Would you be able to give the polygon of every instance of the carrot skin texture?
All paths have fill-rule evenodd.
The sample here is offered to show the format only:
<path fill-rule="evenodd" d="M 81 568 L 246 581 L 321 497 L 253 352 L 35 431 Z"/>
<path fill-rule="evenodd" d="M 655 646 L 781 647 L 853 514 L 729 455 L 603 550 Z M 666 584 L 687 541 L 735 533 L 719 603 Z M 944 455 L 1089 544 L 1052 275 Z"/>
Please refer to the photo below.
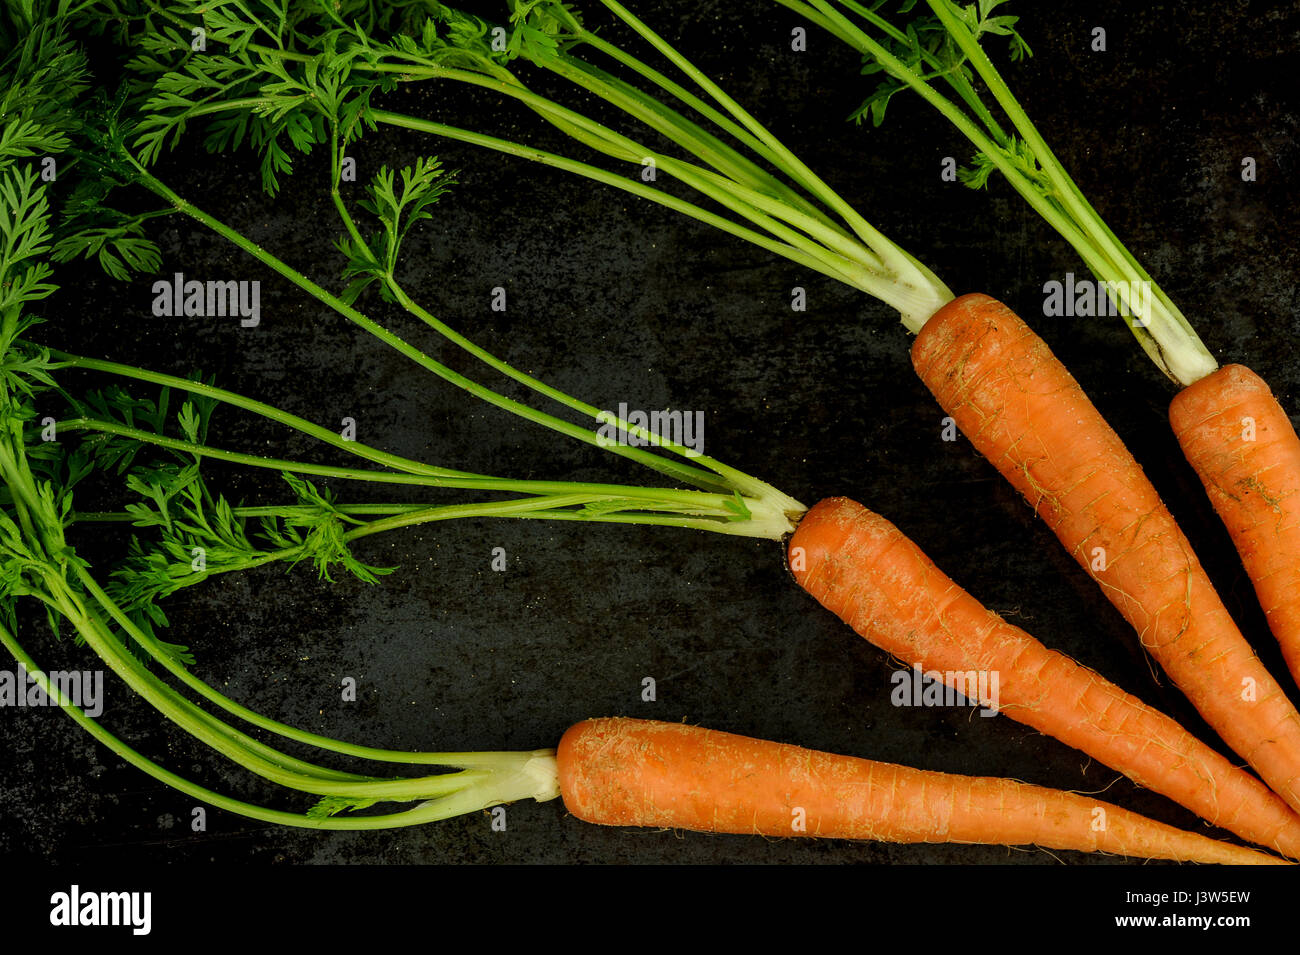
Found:
<path fill-rule="evenodd" d="M 1300 440 L 1288 416 L 1261 377 L 1242 365 L 1227 365 L 1182 390 L 1171 403 L 1170 421 L 1186 457 L 1204 484 L 1212 504 L 1231 535 L 1295 681 L 1300 684 Z"/>
<path fill-rule="evenodd" d="M 902 843 L 945 842 L 1004 845 L 1038 845 L 1045 848 L 1108 852 L 1139 857 L 1231 864 L 1286 864 L 1276 857 L 1176 829 L 1089 797 L 1037 787 L 1007 779 L 951 775 L 842 756 L 682 724 L 615 718 L 581 722 L 565 732 L 557 749 L 561 795 L 569 812 L 585 822 L 605 825 L 687 829 L 705 832 L 868 840 Z"/>
<path fill-rule="evenodd" d="M 1300 715 L 1242 637 L 1178 526 L 1135 460 L 1044 342 L 1004 305 L 985 295 L 965 295 L 942 307 L 926 324 L 912 347 L 914 369 L 976 448 L 1019 490 L 1134 628 L 1145 647 L 1223 740 L 1247 761 L 1292 808 L 1300 811 Z M 1092 569 L 1097 553 L 1104 553 L 1105 569 Z"/>
<path fill-rule="evenodd" d="M 1300 859 L 1300 817 L 1258 780 L 1188 733 L 1181 725 L 1062 653 L 1051 650 L 1024 630 L 1002 619 L 957 585 L 889 521 L 846 497 L 821 500 L 805 514 L 788 544 L 789 563 L 798 584 L 870 642 L 911 665 L 943 674 L 997 673 L 999 708 L 1005 715 L 1068 744 L 1242 838 Z"/>

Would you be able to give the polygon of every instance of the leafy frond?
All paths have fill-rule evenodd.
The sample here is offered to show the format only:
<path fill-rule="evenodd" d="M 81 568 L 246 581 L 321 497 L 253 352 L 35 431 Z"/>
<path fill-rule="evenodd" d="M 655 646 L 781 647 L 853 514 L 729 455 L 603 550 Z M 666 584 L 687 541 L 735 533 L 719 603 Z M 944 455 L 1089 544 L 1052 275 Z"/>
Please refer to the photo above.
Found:
<path fill-rule="evenodd" d="M 352 811 L 364 809 L 374 805 L 381 800 L 374 798 L 362 798 L 338 796 L 327 796 L 322 798 L 309 809 L 306 814 L 310 818 L 323 818 L 333 816 L 346 811 Z"/>
<path fill-rule="evenodd" d="M 278 547 L 285 549 L 295 548 L 299 551 L 288 559 L 291 566 L 309 559 L 314 565 L 320 579 L 333 582 L 332 571 L 336 567 L 344 569 L 363 582 L 378 583 L 378 577 L 394 572 L 397 567 L 381 567 L 363 563 L 352 554 L 345 537 L 346 527 L 360 523 L 347 516 L 336 507 L 331 494 L 317 489 L 311 482 L 284 471 L 282 477 L 296 493 L 300 509 L 278 520 L 263 520 L 263 528 L 267 538 Z"/>
<path fill-rule="evenodd" d="M 965 54 L 937 16 L 918 16 L 901 28 L 903 39 L 883 32 L 873 38 L 908 70 L 928 82 L 941 79 L 970 88 L 973 83 L 973 74 Z M 1011 60 L 1019 60 L 1032 54 L 1029 46 L 1015 28 L 1020 17 L 993 12 L 1009 0 L 979 0 L 968 5 L 948 4 L 977 42 L 987 35 L 1009 38 Z M 864 53 L 860 73 L 865 76 L 884 74 L 884 78 L 866 100 L 850 115 L 850 119 L 860 124 L 869 117 L 874 127 L 882 124 L 888 104 L 895 94 L 909 88 L 907 82 L 898 76 L 875 56 Z M 894 11 L 899 17 L 911 14 L 917 0 L 903 0 Z M 888 19 L 882 11 L 887 5 L 886 0 L 875 0 L 868 8 L 873 15 Z"/>

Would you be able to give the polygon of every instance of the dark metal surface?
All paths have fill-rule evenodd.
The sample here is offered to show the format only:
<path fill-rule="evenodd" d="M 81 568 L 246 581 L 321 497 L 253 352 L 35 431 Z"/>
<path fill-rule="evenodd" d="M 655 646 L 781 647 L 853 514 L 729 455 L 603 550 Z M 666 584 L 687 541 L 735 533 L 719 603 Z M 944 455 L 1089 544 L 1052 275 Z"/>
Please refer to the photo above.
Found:
<path fill-rule="evenodd" d="M 850 631 L 789 580 L 779 545 L 670 529 L 476 520 L 434 525 L 360 543 L 361 559 L 401 568 L 376 586 L 272 568 L 210 581 L 171 599 L 172 635 L 199 655 L 198 674 L 238 701 L 309 730 L 400 749 L 529 749 L 553 744 L 568 725 L 587 716 L 626 715 L 678 721 L 924 768 L 1018 779 L 1085 792 L 1188 829 L 1203 828 L 1191 814 L 1007 718 L 890 705 L 891 660 Z M 462 171 L 459 184 L 408 244 L 404 278 L 419 301 L 499 356 L 596 405 L 702 409 L 707 451 L 811 504 L 825 495 L 850 495 L 888 517 L 982 602 L 1213 740 L 1185 700 L 1148 664 L 1134 634 L 1022 501 L 965 441 L 940 441 L 941 411 L 909 367 L 909 337 L 884 305 L 670 212 L 541 167 L 433 139 L 380 131 L 355 148 L 362 177 L 431 152 Z M 1146 6 L 1071 2 L 1019 6 L 1034 58 L 1004 74 L 1080 186 L 1221 358 L 1249 363 L 1293 410 L 1300 407 L 1297 335 L 1300 7 L 1258 3 Z M 986 196 L 940 180 L 941 158 L 969 156 L 963 141 L 919 100 L 898 96 L 878 131 L 842 121 L 876 79 L 857 79 L 854 55 L 812 30 L 808 53 L 788 50 L 794 17 L 769 4 L 673 4 L 643 12 L 884 232 L 926 262 L 957 292 L 984 291 L 1009 302 L 1045 337 L 1142 462 L 1184 527 L 1243 629 L 1276 674 L 1286 672 L 1233 552 L 1164 419 L 1173 392 L 1115 319 L 1043 319 L 1042 283 L 1082 269 L 1074 253 L 998 180 Z M 202 834 L 189 827 L 194 803 L 111 757 L 57 711 L 0 710 L 0 854 L 62 863 L 813 862 L 1054 863 L 1051 853 L 990 847 L 909 847 L 602 829 L 570 819 L 559 802 L 510 806 L 504 833 L 481 814 L 399 832 L 326 834 L 267 827 L 211 809 Z M 153 318 L 148 280 L 118 286 L 87 270 L 64 269 L 62 294 L 48 303 L 50 343 L 181 374 L 198 367 L 225 385 L 332 427 L 351 416 L 366 443 L 462 469 L 540 478 L 641 479 L 637 472 L 521 423 L 438 382 L 216 238 L 177 216 L 160 228 L 164 274 L 262 280 L 262 322 Z M 339 265 L 322 155 L 304 158 L 276 201 L 261 195 L 253 163 L 186 150 L 160 167 L 176 190 L 314 276 L 330 279 Z M 223 791 L 270 794 L 260 783 L 166 733 L 110 679 L 107 722 L 142 751 Z M 430 90 L 393 98 L 399 107 L 436 116 L 490 109 L 492 126 L 542 144 L 562 141 L 525 112 L 485 99 L 460 107 Z M 295 457 L 309 450 L 268 424 L 222 411 L 212 443 Z M 386 305 L 373 313 L 458 368 L 469 364 Z M 48 665 L 86 666 L 87 651 L 39 638 L 34 613 L 27 633 Z M 229 471 L 230 497 L 275 496 L 275 479 Z M 489 311 L 490 289 L 507 288 L 508 312 Z M 807 289 L 808 312 L 790 311 L 791 287 Z M 357 702 L 340 701 L 342 677 L 359 681 Z M 1257 159 L 1258 182 L 1241 181 L 1241 157 Z M 1107 29 L 1107 52 L 1088 50 L 1094 26 Z M 492 548 L 506 548 L 508 571 L 491 570 Z M 657 681 L 657 701 L 640 699 L 645 676 Z M 1120 861 L 1059 853 L 1075 865 Z"/>

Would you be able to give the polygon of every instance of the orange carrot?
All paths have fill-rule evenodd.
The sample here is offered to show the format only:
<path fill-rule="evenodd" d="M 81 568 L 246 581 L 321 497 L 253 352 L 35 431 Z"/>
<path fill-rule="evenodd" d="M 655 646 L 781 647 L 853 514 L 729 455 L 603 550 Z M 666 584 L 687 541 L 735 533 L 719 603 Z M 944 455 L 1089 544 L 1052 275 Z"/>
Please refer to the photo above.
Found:
<path fill-rule="evenodd" d="M 789 543 L 790 566 L 799 584 L 870 642 L 909 664 L 947 676 L 946 682 L 956 688 L 963 673 L 997 674 L 999 710 L 1010 717 L 1058 739 L 1247 840 L 1300 859 L 1300 817 L 1256 779 L 1192 736 L 1172 719 L 986 609 L 936 567 L 918 547 L 887 520 L 849 499 L 839 498 L 820 501 L 802 519 Z"/>
<path fill-rule="evenodd" d="M 1027 499 L 1138 632 L 1141 641 L 1208 722 L 1292 808 L 1300 809 L 1300 716 L 1242 637 L 1184 536 L 1135 460 L 1049 349 L 1008 307 L 984 295 L 965 295 L 946 305 L 927 322 L 913 345 L 912 358 L 918 374 L 969 439 Z"/>
<path fill-rule="evenodd" d="M 1106 852 L 1138 857 L 1233 864 L 1282 864 L 1276 857 L 1173 828 L 1087 796 L 1048 789 L 1000 778 L 951 775 L 824 753 L 687 725 L 628 719 L 600 719 L 576 724 L 564 734 L 556 751 L 561 794 L 569 812 L 587 822 L 605 825 L 674 828 L 708 832 L 869 840 L 903 843 L 931 842 L 1039 846 L 1046 848 Z"/>
<path fill-rule="evenodd" d="M 1171 403 L 1170 421 L 1187 458 L 1200 477 L 1215 508 L 1232 537 L 1292 674 L 1300 684 L 1300 441 L 1289 418 L 1263 380 L 1242 365 L 1227 365 L 1184 389 Z"/>

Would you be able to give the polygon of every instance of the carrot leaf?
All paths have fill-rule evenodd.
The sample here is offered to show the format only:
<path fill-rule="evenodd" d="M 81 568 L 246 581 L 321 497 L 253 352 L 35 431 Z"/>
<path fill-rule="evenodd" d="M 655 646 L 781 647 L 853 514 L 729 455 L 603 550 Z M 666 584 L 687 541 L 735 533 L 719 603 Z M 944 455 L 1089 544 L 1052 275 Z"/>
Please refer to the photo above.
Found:
<path fill-rule="evenodd" d="M 938 110 L 976 147 L 975 160 L 959 176 L 968 186 L 985 188 L 995 168 L 1020 195 L 1077 250 L 1105 289 L 1143 349 L 1165 374 L 1185 386 L 1217 369 L 1217 362 L 1179 311 L 1087 201 L 1019 104 L 980 43 L 990 35 L 1008 39 L 1013 62 L 1030 55 L 1030 48 L 1019 32 L 1019 19 L 998 11 L 1007 0 L 985 0 L 963 5 L 950 0 L 926 0 L 932 12 L 900 27 L 881 12 L 885 3 L 865 5 L 857 0 L 776 0 L 828 31 L 864 56 L 864 74 L 884 73 L 887 77 L 853 116 L 859 122 L 869 114 L 878 125 L 893 94 L 906 85 Z M 1133 293 L 1144 286 L 1151 296 Z M 910 2 L 899 13 L 911 11 Z"/>

